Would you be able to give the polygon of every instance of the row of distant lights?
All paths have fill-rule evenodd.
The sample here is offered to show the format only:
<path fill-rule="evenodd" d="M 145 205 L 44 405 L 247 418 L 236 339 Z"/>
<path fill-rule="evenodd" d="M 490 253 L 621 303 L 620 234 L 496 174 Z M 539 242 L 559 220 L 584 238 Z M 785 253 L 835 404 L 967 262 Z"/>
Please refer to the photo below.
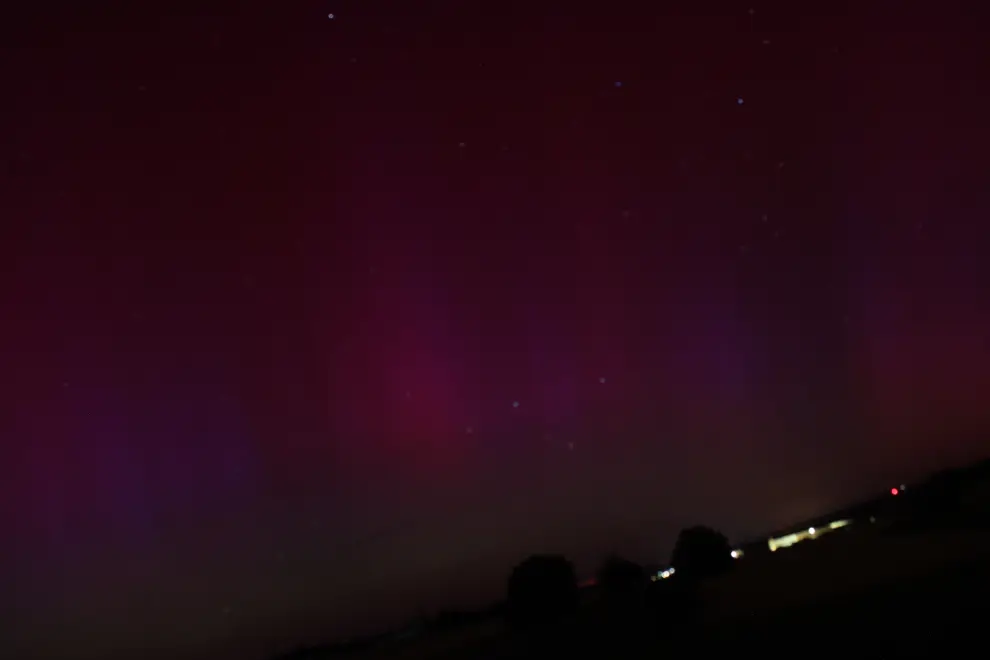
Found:
<path fill-rule="evenodd" d="M 782 537 L 768 539 L 768 545 L 770 550 L 775 551 L 780 548 L 788 547 L 802 540 L 803 531 L 786 535 Z M 829 531 L 850 525 L 852 520 L 839 520 L 830 523 L 825 531 Z M 907 488 L 906 484 L 902 484 L 898 487 L 892 487 L 889 492 L 893 496 L 897 496 L 903 493 Z M 810 526 L 806 531 L 807 536 L 804 538 L 816 538 L 820 530 Z M 875 523 L 875 517 L 871 516 L 869 519 L 871 523 Z"/>
<path fill-rule="evenodd" d="M 660 572 L 651 579 L 656 582 L 657 578 L 663 579 L 667 579 L 675 574 L 675 568 L 671 567 Z M 850 524 L 851 520 L 841 520 L 832 522 L 828 526 L 828 531 L 844 527 Z M 771 552 L 775 550 L 779 547 L 784 547 L 791 544 L 779 545 L 774 541 L 780 541 L 788 537 L 781 537 L 781 539 L 770 539 L 769 544 Z M 892 496 L 896 496 L 906 490 L 906 486 L 902 484 L 899 488 L 895 487 L 891 488 L 890 492 Z M 730 552 L 732 559 L 740 559 L 745 553 L 740 549 L 735 549 Z M 819 531 L 814 527 L 807 528 L 807 534 L 812 537 L 816 536 Z"/>
<path fill-rule="evenodd" d="M 675 567 L 671 567 L 658 572 L 655 576 L 652 577 L 652 581 L 656 581 L 658 578 L 663 579 L 667 579 L 674 575 L 676 571 Z M 741 549 L 735 549 L 730 552 L 730 554 L 733 559 L 740 559 L 744 554 Z"/>

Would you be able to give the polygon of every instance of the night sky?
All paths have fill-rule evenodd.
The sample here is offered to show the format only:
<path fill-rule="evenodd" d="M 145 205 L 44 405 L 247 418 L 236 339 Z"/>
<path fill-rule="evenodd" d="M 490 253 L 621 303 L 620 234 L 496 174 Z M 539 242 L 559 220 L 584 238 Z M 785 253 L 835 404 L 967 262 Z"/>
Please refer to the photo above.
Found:
<path fill-rule="evenodd" d="M 990 51 L 978 2 L 445 2 L 368 0 L 205 2 L 57 2 L 13 10 L 0 26 L 0 266 L 0 655 L 23 658 L 193 657 L 202 650 L 250 660 L 289 645 L 375 630 L 442 609 L 478 605 L 497 598 L 511 565 L 533 551 L 564 552 L 585 576 L 608 550 L 639 560 L 664 560 L 681 525 L 707 522 L 738 540 L 886 489 L 893 483 L 990 454 L 990 100 L 985 71 Z"/>

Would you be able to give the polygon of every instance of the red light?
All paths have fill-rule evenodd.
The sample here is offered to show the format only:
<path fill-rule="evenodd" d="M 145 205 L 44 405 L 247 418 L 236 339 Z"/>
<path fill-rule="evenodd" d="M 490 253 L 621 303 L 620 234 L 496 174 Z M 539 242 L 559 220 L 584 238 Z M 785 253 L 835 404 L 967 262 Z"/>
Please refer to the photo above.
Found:
<path fill-rule="evenodd" d="M 898 488 L 894 487 L 896 488 L 891 488 L 891 495 L 895 496 L 899 494 L 899 492 Z"/>

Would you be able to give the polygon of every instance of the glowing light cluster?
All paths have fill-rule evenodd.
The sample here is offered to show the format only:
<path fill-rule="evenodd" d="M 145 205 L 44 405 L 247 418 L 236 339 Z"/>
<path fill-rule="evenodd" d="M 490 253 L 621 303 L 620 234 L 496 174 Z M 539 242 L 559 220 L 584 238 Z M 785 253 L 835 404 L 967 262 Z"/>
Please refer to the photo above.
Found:
<path fill-rule="evenodd" d="M 770 551 L 775 551 L 779 549 L 789 547 L 804 540 L 819 538 L 826 533 L 849 525 L 852 521 L 847 519 L 830 522 L 826 527 L 822 528 L 810 527 L 806 530 L 781 536 L 782 537 L 771 538 L 767 541 Z"/>

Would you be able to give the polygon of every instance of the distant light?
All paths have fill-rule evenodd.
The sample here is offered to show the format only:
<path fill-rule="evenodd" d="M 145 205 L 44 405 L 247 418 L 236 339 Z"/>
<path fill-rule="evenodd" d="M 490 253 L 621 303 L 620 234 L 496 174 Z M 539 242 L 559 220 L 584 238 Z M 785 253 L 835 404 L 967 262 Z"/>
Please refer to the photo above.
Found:
<path fill-rule="evenodd" d="M 671 572 L 668 570 L 666 570 L 661 572 L 661 577 L 665 579 L 670 577 Z"/>
<path fill-rule="evenodd" d="M 600 377 L 599 379 L 599 383 L 604 384 L 606 383 L 606 378 L 604 377 Z"/>
<path fill-rule="evenodd" d="M 517 401 L 513 401 L 512 406 L 514 408 L 518 408 L 520 405 L 521 404 Z"/>
<path fill-rule="evenodd" d="M 814 527 L 810 527 L 807 532 L 811 535 L 813 535 L 817 532 L 816 531 Z"/>
<path fill-rule="evenodd" d="M 896 496 L 900 493 L 899 489 L 895 487 L 893 488 L 891 488 L 891 495 Z"/>
<path fill-rule="evenodd" d="M 621 81 L 617 81 L 613 84 L 617 88 L 621 88 L 623 84 Z"/>
<path fill-rule="evenodd" d="M 335 16 L 333 13 L 329 13 L 328 16 L 329 19 L 332 20 L 336 17 Z"/>
<path fill-rule="evenodd" d="M 732 550 L 730 554 L 733 559 L 738 559 L 741 553 L 740 552 L 736 550 Z"/>
<path fill-rule="evenodd" d="M 736 101 L 737 105 L 743 105 L 744 103 L 744 99 L 741 97 L 737 97 Z"/>

